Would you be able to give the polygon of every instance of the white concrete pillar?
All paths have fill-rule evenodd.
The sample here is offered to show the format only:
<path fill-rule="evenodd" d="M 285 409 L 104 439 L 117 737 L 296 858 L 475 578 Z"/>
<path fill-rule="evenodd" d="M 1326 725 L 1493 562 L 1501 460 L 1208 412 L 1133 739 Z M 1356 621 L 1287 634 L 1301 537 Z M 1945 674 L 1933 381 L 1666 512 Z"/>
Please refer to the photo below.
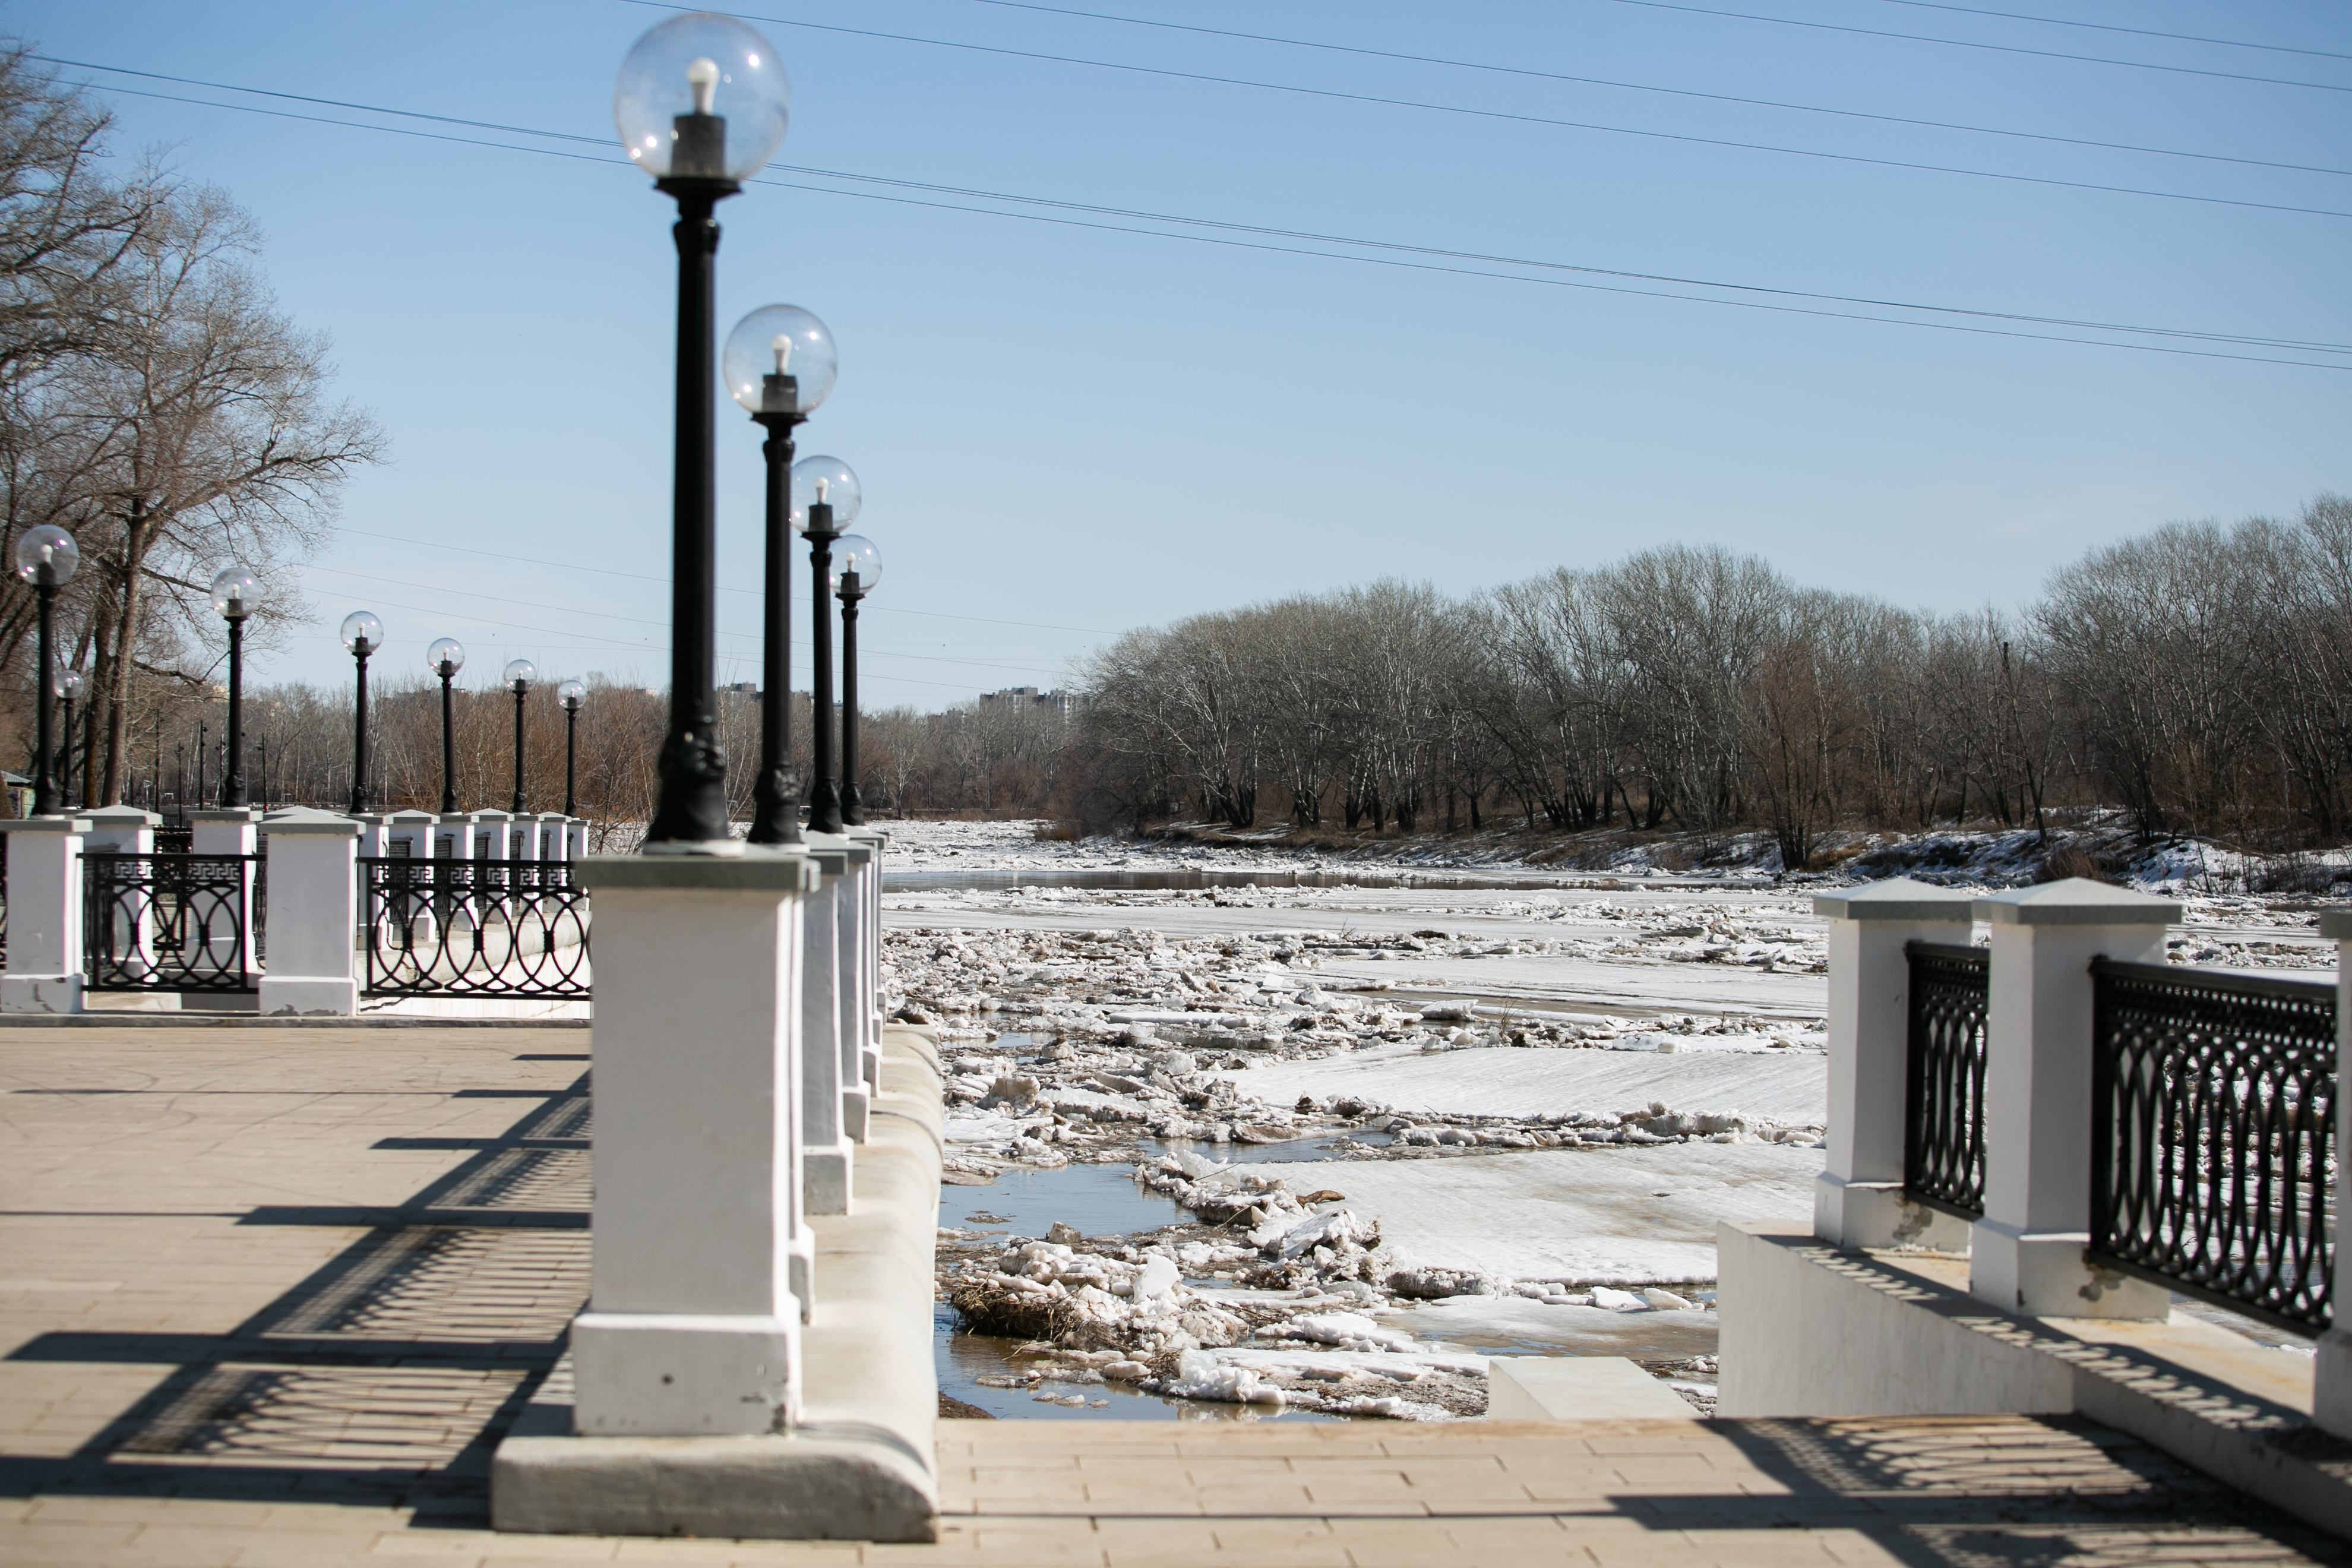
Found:
<path fill-rule="evenodd" d="M 146 855 L 154 853 L 154 829 L 162 824 L 161 816 L 134 806 L 120 805 L 85 810 L 78 814 L 91 823 L 82 846 L 83 854 L 106 853 Z"/>
<path fill-rule="evenodd" d="M 881 890 L 883 855 L 888 835 L 868 826 L 849 828 L 847 837 L 868 846 L 872 852 L 868 861 L 859 871 L 862 920 L 860 963 L 861 1014 L 864 1021 L 863 1042 L 870 1086 L 878 1093 L 882 1028 L 884 1022 L 880 977 L 881 950 Z"/>
<path fill-rule="evenodd" d="M 351 935 L 359 924 L 357 850 L 364 824 L 347 816 L 297 806 L 271 814 L 258 826 L 266 844 L 269 874 L 270 952 L 258 989 L 258 1012 L 263 1016 L 356 1016 L 359 990 Z"/>
<path fill-rule="evenodd" d="M 228 900 L 206 900 L 201 941 L 207 956 L 202 963 L 190 956 L 186 961 L 190 969 L 224 973 L 236 972 L 230 961 L 233 951 L 243 973 L 251 981 L 261 968 L 254 933 L 255 861 L 247 861 L 239 896 L 232 907 L 222 908 Z M 263 814 L 256 806 L 193 810 L 186 814 L 191 831 L 192 856 L 253 857 L 258 853 L 257 825 Z"/>
<path fill-rule="evenodd" d="M 570 820 L 560 813 L 543 813 L 537 816 L 538 832 L 537 858 L 549 861 L 561 862 L 572 858 L 566 827 Z"/>
<path fill-rule="evenodd" d="M 92 825 L 80 847 L 87 875 L 87 857 L 92 854 L 153 855 L 155 829 L 162 822 L 161 816 L 132 806 L 120 805 L 97 808 L 81 813 Z M 155 926 L 152 912 L 120 903 L 105 913 L 106 931 L 99 959 L 101 963 L 110 960 L 128 974 L 143 974 L 153 970 Z M 91 936 L 86 910 L 81 931 L 86 965 L 91 956 L 87 951 Z"/>
<path fill-rule="evenodd" d="M 2025 1315 L 2164 1320 L 2170 1293 L 2160 1286 L 2087 1266 L 2091 1196 L 2094 1028 L 2093 958 L 2163 963 L 2166 927 L 2182 918 L 2179 904 L 2078 878 L 1979 899 L 1974 912 L 1991 925 L 1986 1098 L 1987 1182 L 1985 1215 L 1971 1230 L 1970 1293 L 2003 1310 Z"/>
<path fill-rule="evenodd" d="M 868 921 L 866 885 L 875 862 L 871 846 L 847 834 L 839 837 L 846 864 L 835 894 L 835 984 L 845 1081 L 863 1085 L 869 1100 L 878 1089 L 878 1050 L 869 1056 L 868 992 L 864 957 Z"/>
<path fill-rule="evenodd" d="M 430 859 L 434 854 L 434 832 L 437 820 L 434 814 L 417 810 L 401 810 L 383 816 L 384 844 L 382 855 L 385 858 L 402 858 L 418 860 Z"/>
<path fill-rule="evenodd" d="M 82 847 L 92 822 L 86 816 L 45 816 L 0 821 L 8 856 L 6 970 L 0 976 L 0 1013 L 77 1014 L 83 1010 L 84 929 Z"/>
<path fill-rule="evenodd" d="M 814 859 L 790 849 L 719 856 L 597 857 L 582 863 L 577 875 L 593 894 L 596 926 L 596 1098 L 591 1303 L 572 1326 L 577 1383 L 575 1431 L 591 1436 L 674 1436 L 768 1434 L 795 1421 L 803 1389 L 799 1360 L 813 1246 L 801 1205 L 798 1075 L 803 901 L 819 879 Z"/>
<path fill-rule="evenodd" d="M 2352 1248 L 2346 1247 L 2340 1230 L 2335 1243 L 2331 1300 L 2334 1323 L 2319 1339 L 2315 1371 L 2314 1421 L 2325 1430 L 2339 1436 L 2352 1436 L 2352 1330 L 2345 1327 L 2352 1300 Z M 2323 911 L 2317 923 L 2321 934 L 2336 942 L 2338 963 L 2336 984 L 2336 1124 L 2334 1131 L 2337 1173 L 2335 1212 L 2338 1217 L 2352 1213 L 2352 1164 L 2345 1155 L 2352 1147 L 2352 908 Z"/>
<path fill-rule="evenodd" d="M 856 1045 L 843 1040 L 838 963 L 841 893 L 849 856 L 841 842 L 831 835 L 807 834 L 803 848 L 819 869 L 821 880 L 803 902 L 802 1038 L 803 1130 L 805 1194 L 811 1215 L 847 1214 L 852 1201 L 853 1144 L 863 1138 L 867 1100 L 862 1085 L 843 1070 L 845 1060 L 854 1060 Z"/>
<path fill-rule="evenodd" d="M 588 837 L 590 825 L 587 819 L 572 817 L 565 819 L 566 847 L 565 859 L 572 861 L 584 860 L 589 855 Z"/>
<path fill-rule="evenodd" d="M 389 816 L 383 814 L 339 814 L 357 826 L 355 855 L 362 858 L 381 858 L 385 857 L 390 840 Z M 287 811 L 313 809 L 305 807 L 280 807 L 278 812 L 265 816 L 259 830 L 263 837 L 267 838 L 269 822 Z"/>
<path fill-rule="evenodd" d="M 1894 879 L 1814 897 L 1814 912 L 1829 921 L 1828 1090 L 1827 1160 L 1815 1187 L 1814 1234 L 1849 1249 L 1918 1244 L 1957 1250 L 1968 1245 L 1967 1222 L 1907 1200 L 1904 1194 L 1910 983 L 1906 944 L 1914 941 L 1961 944 L 1970 938 L 1970 896 L 1907 879 Z"/>

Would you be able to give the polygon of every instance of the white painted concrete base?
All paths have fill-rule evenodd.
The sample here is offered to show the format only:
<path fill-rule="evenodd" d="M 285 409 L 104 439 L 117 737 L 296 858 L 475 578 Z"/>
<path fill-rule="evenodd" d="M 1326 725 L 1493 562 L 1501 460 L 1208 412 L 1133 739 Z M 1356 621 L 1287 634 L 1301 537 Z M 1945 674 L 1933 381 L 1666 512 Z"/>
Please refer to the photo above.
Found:
<path fill-rule="evenodd" d="M 70 1014 L 83 1012 L 83 977 L 80 973 L 45 975 L 10 973 L 0 977 L 0 1014 Z"/>
<path fill-rule="evenodd" d="M 572 1340 L 577 1378 L 606 1395 L 580 1418 L 583 1429 L 593 1436 L 669 1435 L 756 1436 L 782 1430 L 786 1424 L 790 1397 L 800 1383 L 798 1323 L 773 1317 L 598 1312 L 589 1310 L 573 1320 Z"/>
<path fill-rule="evenodd" d="M 1698 1420 L 1698 1410 L 1664 1384 L 1625 1357 L 1497 1357 L 1489 1361 L 1487 1419 L 1501 1421 L 1561 1422 L 1612 1419 Z"/>
<path fill-rule="evenodd" d="M 354 1016 L 358 1010 L 358 983 L 351 978 L 281 978 L 266 974 L 258 985 L 258 1012 L 262 1016 Z"/>
<path fill-rule="evenodd" d="M 812 1217 L 849 1213 L 852 1186 L 851 1148 L 807 1150 L 803 1149 L 803 1186 L 805 1213 Z"/>
<path fill-rule="evenodd" d="M 875 1097 L 868 1141 L 855 1150 L 856 1215 L 814 1217 L 814 1308 L 802 1339 L 803 1387 L 800 1422 L 786 1433 L 762 1436 L 644 1437 L 574 1436 L 569 1360 L 542 1388 L 493 1458 L 492 1519 L 499 1531 L 756 1539 L 928 1542 L 937 1539 L 936 1384 L 930 1338 L 941 1136 L 940 1086 L 936 1048 L 926 1037 L 894 1026 L 886 1036 L 882 1092 Z"/>
<path fill-rule="evenodd" d="M 2162 1321 L 2169 1312 L 2169 1292 L 2147 1281 L 2084 1264 L 2088 1233 L 2021 1234 L 2015 1227 L 1982 1219 L 1972 1227 L 1970 1288 L 1975 1295 L 2002 1310 L 2032 1316 L 2089 1317 Z"/>
<path fill-rule="evenodd" d="M 1969 1241 L 1970 1223 L 1909 1199 L 1900 1182 L 1867 1182 L 1845 1179 L 1825 1171 L 1816 1177 L 1814 1234 L 1850 1247 L 1916 1247 L 1936 1250 L 1966 1251 Z"/>
<path fill-rule="evenodd" d="M 1718 1228 L 1720 1348 L 1718 1416 L 1739 1417 L 2078 1413 L 2129 1434 L 2326 1531 L 2352 1536 L 2352 1447 L 2311 1425 L 2313 1364 L 2195 1319 L 2163 1321 L 2000 1314 L 1968 1293 L 1968 1262 L 1955 1258 L 1837 1250 L 1793 1224 L 1724 1222 Z"/>

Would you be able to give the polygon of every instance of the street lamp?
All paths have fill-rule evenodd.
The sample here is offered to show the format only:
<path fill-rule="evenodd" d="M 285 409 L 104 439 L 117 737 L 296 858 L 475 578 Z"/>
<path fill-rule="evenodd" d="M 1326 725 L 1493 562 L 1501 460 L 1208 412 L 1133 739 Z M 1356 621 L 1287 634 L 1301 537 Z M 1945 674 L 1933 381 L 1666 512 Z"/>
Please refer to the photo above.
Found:
<path fill-rule="evenodd" d="M 810 830 L 836 834 L 843 825 L 834 752 L 831 585 L 831 545 L 839 535 L 836 524 L 845 527 L 855 521 L 862 502 L 862 491 L 854 471 L 838 458 L 820 456 L 801 460 L 793 468 L 793 493 L 809 495 L 808 503 L 793 507 L 789 521 L 808 539 L 813 588 L 813 777 L 810 795 Z"/>
<path fill-rule="evenodd" d="M 877 547 L 866 537 L 853 534 L 841 537 L 836 543 L 836 567 L 832 580 L 842 606 L 841 742 L 841 816 L 845 825 L 863 826 L 865 821 L 859 785 L 856 630 L 860 602 L 881 580 L 882 565 Z"/>
<path fill-rule="evenodd" d="M 586 687 L 578 679 L 565 679 L 557 689 L 559 701 L 566 714 L 566 756 L 564 816 L 568 818 L 577 816 L 576 786 L 576 725 L 577 714 L 584 700 Z"/>
<path fill-rule="evenodd" d="M 722 353 L 721 371 L 731 395 L 769 432 L 762 447 L 766 468 L 761 758 L 752 790 L 756 811 L 749 842 L 762 845 L 799 843 L 798 800 L 789 772 L 790 502 L 794 429 L 830 393 L 838 365 L 830 332 L 814 314 L 791 305 L 769 305 L 747 314 L 730 333 Z"/>
<path fill-rule="evenodd" d="M 442 816 L 457 814 L 458 807 L 454 784 L 454 747 L 451 681 L 465 663 L 465 650 L 457 639 L 445 637 L 437 639 L 428 647 L 428 665 L 439 677 L 442 689 L 442 746 L 444 761 L 444 788 L 440 808 Z"/>
<path fill-rule="evenodd" d="M 79 671 L 68 668 L 58 674 L 54 689 L 63 704 L 62 742 L 60 748 L 58 787 L 61 804 L 70 810 L 74 794 L 75 703 L 84 680 Z"/>
<path fill-rule="evenodd" d="M 661 794 L 643 847 L 649 852 L 738 853 L 740 847 L 729 831 L 713 689 L 715 656 L 715 508 L 713 458 L 713 282 L 719 228 L 712 217 L 716 205 L 767 163 L 782 142 L 789 118 L 789 85 L 774 50 L 756 30 L 729 16 L 696 12 L 662 22 L 639 39 L 623 64 L 614 92 L 614 120 L 624 149 L 678 205 L 674 235 L 678 258 L 673 510 L 671 711 L 658 765 Z"/>
<path fill-rule="evenodd" d="M 504 668 L 502 682 L 514 695 L 514 787 L 509 811 L 519 816 L 526 812 L 524 730 L 526 694 L 537 672 L 533 661 L 519 658 L 509 661 Z"/>
<path fill-rule="evenodd" d="M 227 716 L 226 754 L 224 762 L 221 805 L 225 808 L 245 807 L 247 804 L 243 756 L 241 671 L 243 623 L 257 605 L 257 582 L 251 571 L 233 564 L 217 573 L 211 584 L 212 605 L 227 623 L 229 689 Z"/>
<path fill-rule="evenodd" d="M 366 792 L 369 763 L 368 742 L 367 665 L 370 655 L 381 646 L 383 630 L 379 618 L 371 612 L 357 609 L 346 616 L 341 625 L 341 636 L 344 647 L 353 655 L 356 662 L 353 771 L 349 813 L 356 816 L 366 811 Z"/>
<path fill-rule="evenodd" d="M 38 816 L 58 815 L 59 807 L 53 770 L 54 732 L 49 673 L 53 667 L 54 603 L 57 590 L 71 579 L 79 566 L 79 548 L 68 532 L 54 525 L 41 525 L 22 534 L 16 548 L 16 564 L 19 576 L 36 584 L 37 598 L 37 670 L 35 680 L 37 710 L 37 764 L 33 814 Z"/>

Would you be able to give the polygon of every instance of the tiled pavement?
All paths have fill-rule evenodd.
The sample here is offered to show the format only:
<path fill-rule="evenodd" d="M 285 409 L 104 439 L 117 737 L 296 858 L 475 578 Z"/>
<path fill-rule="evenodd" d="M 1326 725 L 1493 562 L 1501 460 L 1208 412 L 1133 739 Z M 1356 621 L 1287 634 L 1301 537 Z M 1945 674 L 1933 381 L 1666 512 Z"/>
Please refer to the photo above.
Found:
<path fill-rule="evenodd" d="M 945 1560 L 991 1564 L 1737 1564 L 1878 1563 L 1964 1565 L 2352 1563 L 2341 1547 L 2127 1439 L 2087 1424 L 1998 1419 L 1581 1425 L 944 1422 L 944 1536 L 937 1548 L 499 1536 L 485 1530 L 487 1458 L 505 1420 L 551 1362 L 585 1283 L 585 1031 L 540 1028 L 353 1029 L 0 1028 L 0 1564 L 34 1565 L 327 1564 L 388 1559 L 469 1565 L 604 1561 L 786 1564 Z"/>

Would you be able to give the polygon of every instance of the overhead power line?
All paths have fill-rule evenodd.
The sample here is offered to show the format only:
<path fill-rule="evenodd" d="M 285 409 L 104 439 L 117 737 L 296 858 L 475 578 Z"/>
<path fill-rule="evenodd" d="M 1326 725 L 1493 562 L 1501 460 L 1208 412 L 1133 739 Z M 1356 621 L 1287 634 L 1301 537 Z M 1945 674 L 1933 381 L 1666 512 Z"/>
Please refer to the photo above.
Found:
<path fill-rule="evenodd" d="M 1338 101 L 1379 105 L 1485 121 L 1598 132 L 1690 145 L 1716 147 L 1913 172 L 1924 172 L 2020 184 L 2329 217 L 2352 217 L 2347 211 L 2000 172 L 1644 129 L 1547 116 L 1087 58 L 803 21 L 753 13 L 724 13 L 740 19 L 810 30 L 1122 72 L 1183 81 L 1228 86 Z M 677 13 L 695 9 L 666 0 L 624 0 L 628 4 Z"/>
<path fill-rule="evenodd" d="M 1620 5 L 1832 32 L 2127 68 L 2315 90 L 2352 92 L 2352 86 L 2287 79 L 2276 79 L 2210 69 L 2081 55 L 2009 45 L 1956 39 L 1696 6 L 1667 0 L 1613 0 Z"/>
<path fill-rule="evenodd" d="M 436 550 L 450 550 L 535 565 L 616 577 L 648 586 L 669 586 L 669 578 L 649 578 L 642 574 L 588 566 L 583 564 L 407 538 L 365 530 L 341 529 L 364 537 Z M 1048 629 L 1108 636 L 1121 635 L 1108 628 L 1090 628 L 914 610 L 898 606 L 875 605 L 868 600 L 863 606 L 864 613 L 882 612 L 1038 629 Z M 719 592 L 761 597 L 761 590 L 739 588 L 720 584 Z"/>
<path fill-rule="evenodd" d="M 971 0 L 974 4 L 1155 29 L 1577 85 L 1592 86 L 1744 106 L 2101 150 L 2331 175 L 2352 176 L 2352 170 L 1895 115 L 1733 95 L 1476 61 L 1133 17 L 1033 3 L 1029 0 Z"/>
<path fill-rule="evenodd" d="M 1937 0 L 1885 0 L 1885 3 L 1918 8 L 2069 27 L 2248 49 L 2284 53 L 2325 58 L 2352 60 L 2352 54 L 2294 47 L 2160 31 L 2114 25 L 2006 12 L 1940 3 Z"/>
<path fill-rule="evenodd" d="M 1950 321 L 1929 321 L 1745 300 L 1727 299 L 1551 277 L 1536 277 L 1380 256 L 1354 255 L 1208 235 L 1178 233 L 1035 213 L 1013 212 L 866 191 L 847 191 L 785 180 L 752 179 L 749 184 L 979 216 L 1372 266 L 1747 310 L 1936 331 L 2174 355 L 2344 372 L 2351 366 L 2263 355 L 2020 331 Z M 318 116 L 125 88 L 109 89 L 131 96 L 431 141 L 586 162 L 612 168 L 634 167 L 617 156 L 603 156 Z M 2278 346 L 2298 352 L 2337 353 L 2347 352 L 2346 346 L 2173 329 L 2119 326 L 2105 330 L 2260 346 Z M 472 126 L 574 143 L 599 143 L 600 138 L 464 121 L 416 111 L 336 102 L 333 106 L 445 123 Z M 1838 300 L 1843 297 L 1769 289 L 1761 286 L 1696 282 L 1686 285 Z M 1562 263 L 1537 262 L 1527 265 L 1612 277 L 1642 278 L 1649 275 Z M 1250 232 L 1288 233 L 1204 219 L 1168 217 L 1164 221 Z M 1355 241 L 1336 237 L 1325 242 L 1419 251 L 1425 254 L 1470 256 L 1377 241 Z M 1117 213 L 1122 209 L 1089 207 L 1082 204 L 1045 203 L 1045 199 L 1006 195 L 992 199 L 1065 206 L 1076 210 Z M 1904 308 L 1960 315 L 2001 317 L 2006 314 L 1963 308 L 1922 305 Z M 162 79 L 161 74 L 80 62 L 55 61 L 84 68 Z M 298 96 L 221 84 L 195 83 L 224 90 L 251 92 L 260 96 L 291 98 Z M 937 189 L 869 176 L 842 174 L 831 177 Z"/>

